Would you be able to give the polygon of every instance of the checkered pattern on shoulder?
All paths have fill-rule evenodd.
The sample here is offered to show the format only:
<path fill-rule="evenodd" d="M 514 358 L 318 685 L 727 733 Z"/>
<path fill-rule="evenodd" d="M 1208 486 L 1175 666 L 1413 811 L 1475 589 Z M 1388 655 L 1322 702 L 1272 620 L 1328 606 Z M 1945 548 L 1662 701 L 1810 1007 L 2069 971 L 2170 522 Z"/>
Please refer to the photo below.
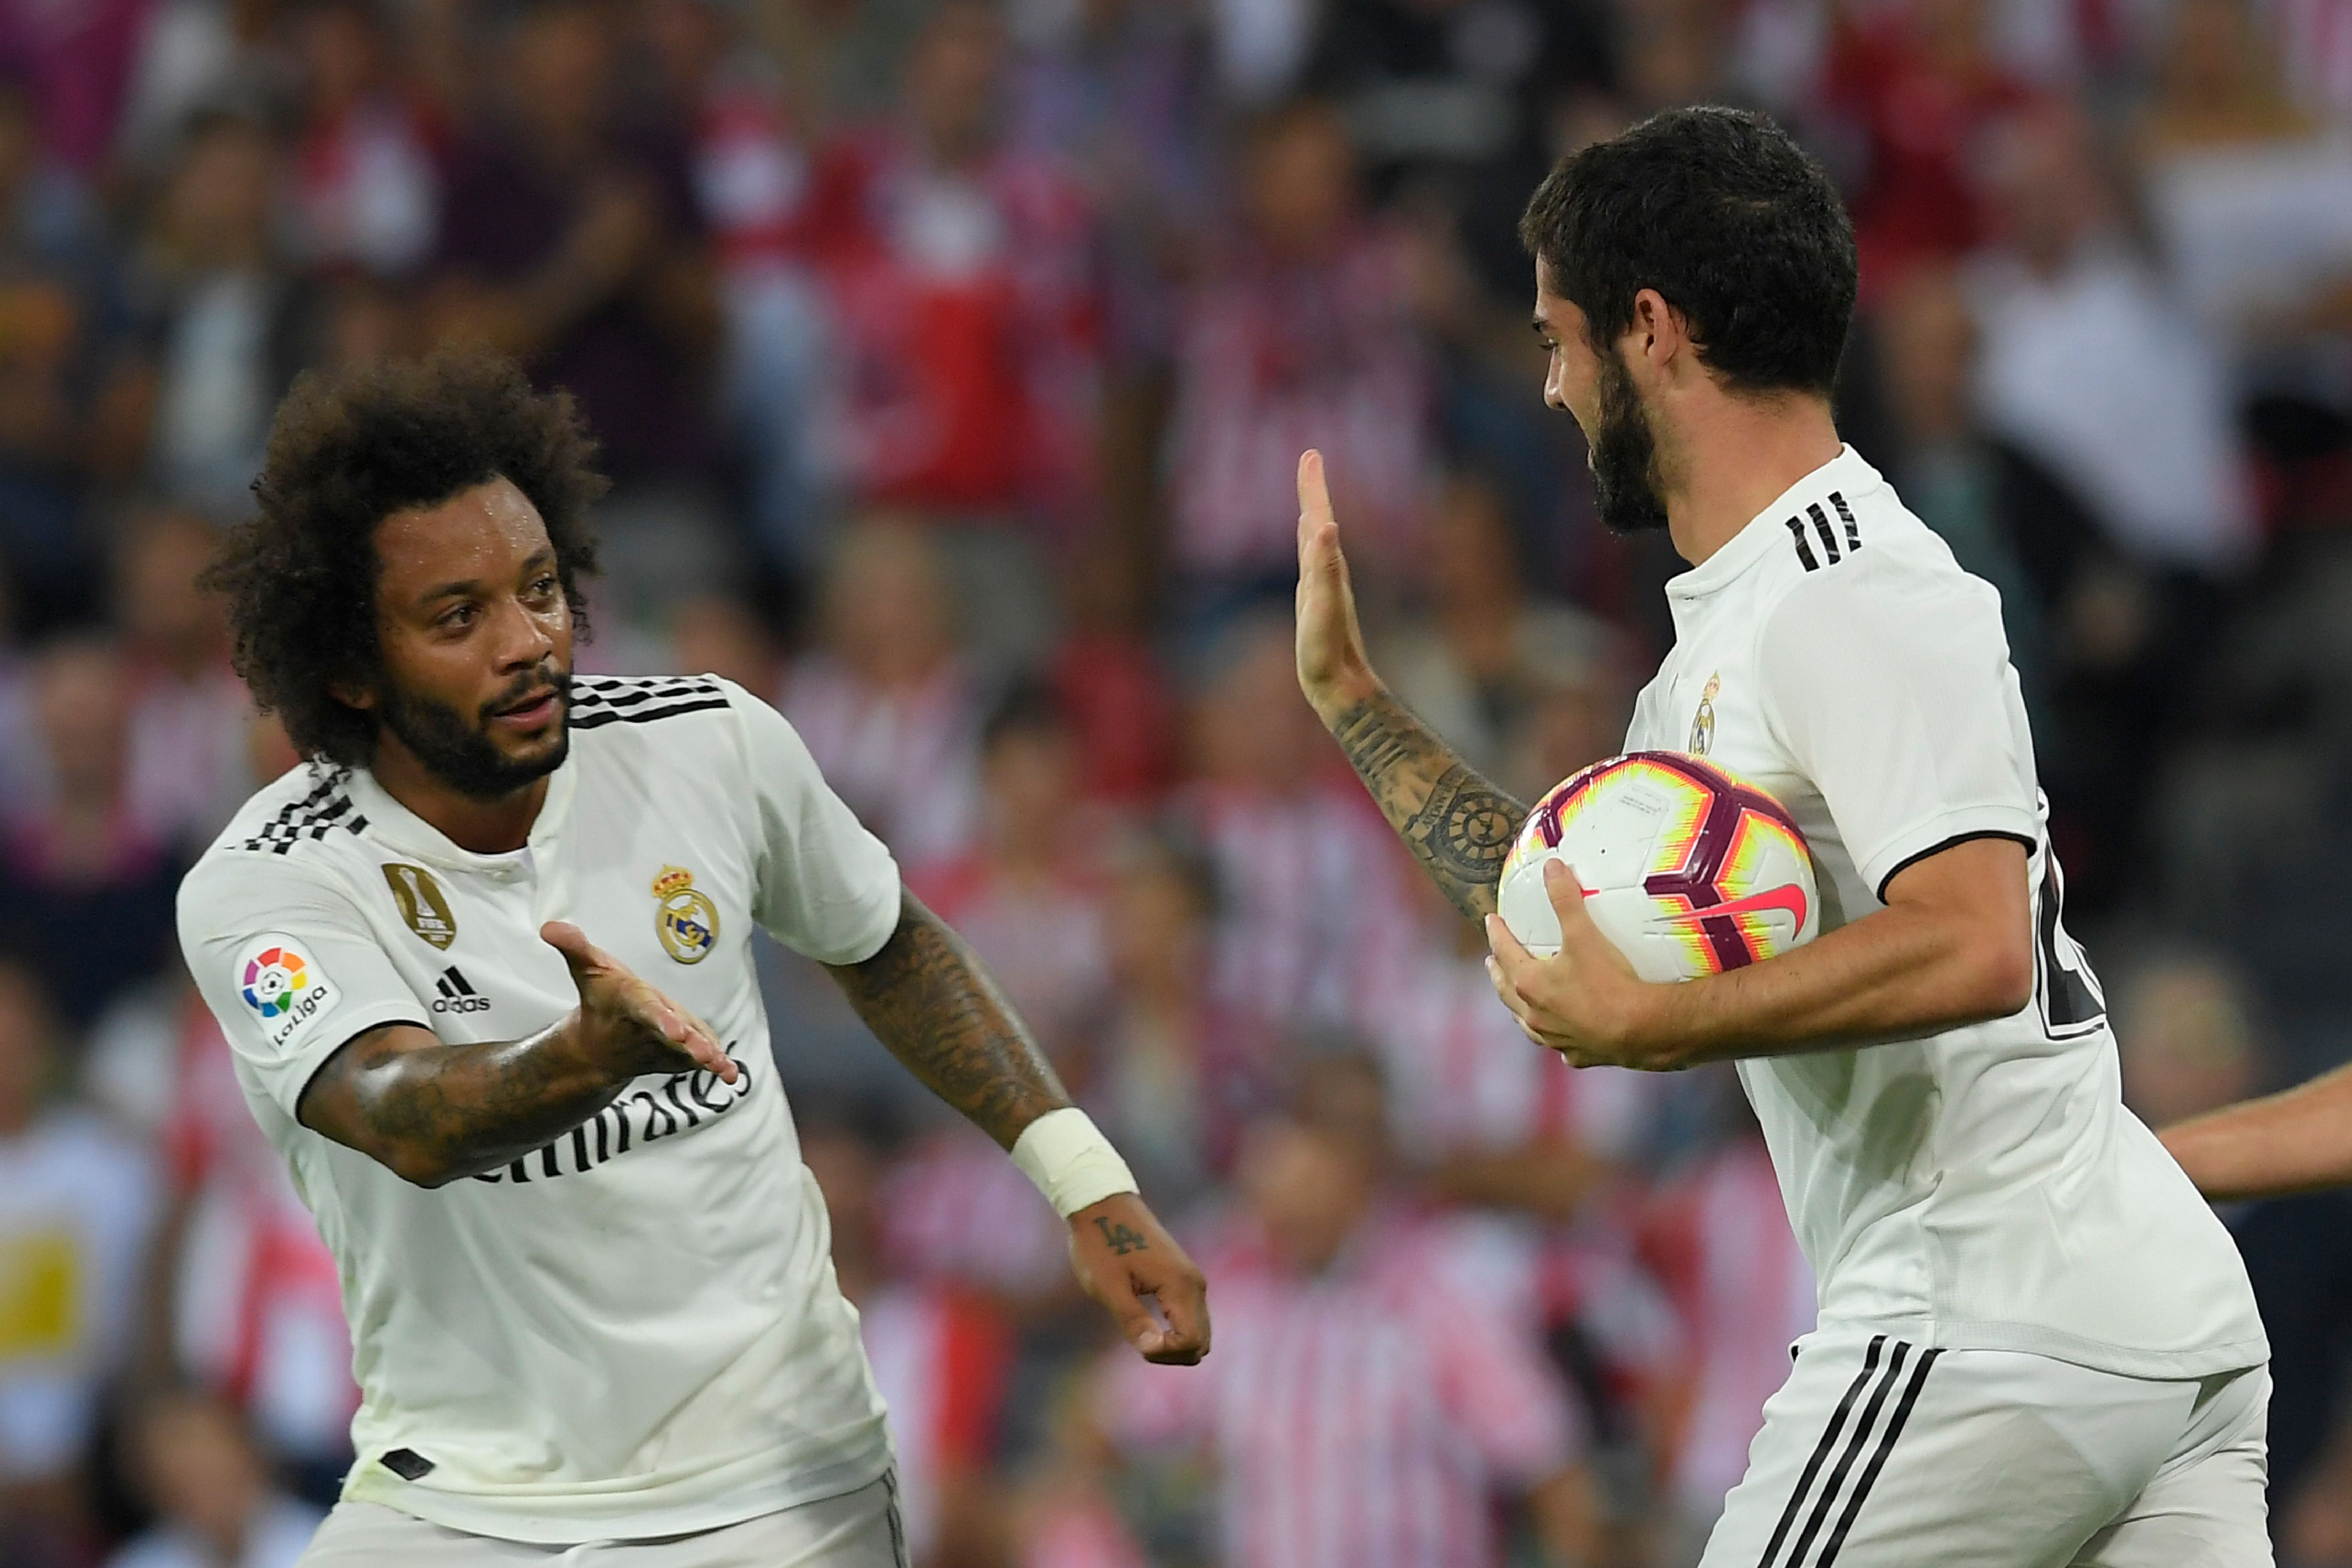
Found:
<path fill-rule="evenodd" d="M 717 679 L 707 676 L 617 677 L 575 677 L 572 686 L 568 726 L 575 731 L 618 723 L 646 723 L 688 713 L 720 709 L 730 705 L 724 690 Z"/>
<path fill-rule="evenodd" d="M 237 846 L 247 851 L 286 855 L 298 842 L 319 840 L 338 826 L 357 834 L 366 826 L 367 818 L 354 811 L 346 786 L 351 775 L 348 768 L 337 768 L 320 773 L 317 784 L 307 795 L 286 805 Z"/>

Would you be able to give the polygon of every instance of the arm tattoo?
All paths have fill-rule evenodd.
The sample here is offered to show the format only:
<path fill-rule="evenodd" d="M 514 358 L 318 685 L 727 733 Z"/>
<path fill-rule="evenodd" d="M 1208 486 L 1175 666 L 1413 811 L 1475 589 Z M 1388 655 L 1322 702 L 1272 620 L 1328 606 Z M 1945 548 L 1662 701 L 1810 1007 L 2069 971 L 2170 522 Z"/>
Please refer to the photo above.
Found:
<path fill-rule="evenodd" d="M 961 939 L 910 893 L 904 893 L 898 927 L 878 952 L 858 964 L 827 967 L 858 1015 L 880 1040 L 926 1087 L 1009 1150 L 1030 1121 L 1071 1103 L 1034 1037 Z"/>
<path fill-rule="evenodd" d="M 316 1131 L 375 1158 L 405 1178 L 430 1186 L 498 1168 L 559 1137 L 594 1114 L 615 1097 L 628 1078 L 589 1061 L 563 1024 L 515 1042 L 442 1045 L 420 1026 L 403 1024 L 366 1031 L 341 1047 L 310 1081 L 298 1105 L 299 1119 Z"/>
<path fill-rule="evenodd" d="M 1495 883 L 1529 810 L 1467 766 L 1391 694 L 1382 690 L 1346 710 L 1332 725 L 1332 731 L 1389 822 L 1455 907 L 1474 921 L 1495 910 Z"/>

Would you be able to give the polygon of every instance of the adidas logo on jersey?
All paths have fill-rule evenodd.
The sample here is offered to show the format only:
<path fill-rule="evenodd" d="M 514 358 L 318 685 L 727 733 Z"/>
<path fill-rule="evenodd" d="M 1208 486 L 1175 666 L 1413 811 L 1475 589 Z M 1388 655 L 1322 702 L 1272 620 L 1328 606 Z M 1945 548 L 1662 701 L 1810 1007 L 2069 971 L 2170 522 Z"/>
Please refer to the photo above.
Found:
<path fill-rule="evenodd" d="M 492 1005 L 489 999 L 478 994 L 457 966 L 451 965 L 436 980 L 436 989 L 438 994 L 430 1005 L 435 1013 L 474 1013 L 488 1011 Z"/>

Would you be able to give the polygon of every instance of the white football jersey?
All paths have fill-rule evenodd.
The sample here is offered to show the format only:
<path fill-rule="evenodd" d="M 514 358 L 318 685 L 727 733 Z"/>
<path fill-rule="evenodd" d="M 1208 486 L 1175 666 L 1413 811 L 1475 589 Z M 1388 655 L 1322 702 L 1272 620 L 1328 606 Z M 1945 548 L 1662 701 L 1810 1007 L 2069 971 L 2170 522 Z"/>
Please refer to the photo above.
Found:
<path fill-rule="evenodd" d="M 2133 1376 L 2196 1377 L 2263 1362 L 2268 1349 L 2243 1267 L 2229 1235 L 2150 1131 L 2121 1105 L 2118 1057 L 2096 980 L 2061 922 L 2062 879 L 2048 846 L 2027 721 L 1992 587 L 1961 571 L 1942 541 L 1906 510 L 1886 481 L 1849 447 L 1791 488 L 1710 558 L 1666 585 L 1678 640 L 1637 704 L 1628 747 L 1702 752 L 1776 795 L 1807 835 L 1818 872 L 1822 934 L 1879 909 L 1886 883 L 1912 862 L 1970 837 L 2009 837 L 2028 847 L 2037 945 L 2034 994 L 2015 1016 L 1913 1040 L 1744 1060 L 1738 1068 L 1767 1137 L 1794 1229 L 1818 1278 L 1823 1325 L 1872 1327 L 1930 1346 L 2028 1351 Z"/>
<path fill-rule="evenodd" d="M 778 713 L 730 682 L 708 677 L 575 681 L 569 750 L 524 849 L 491 856 L 463 850 L 393 799 L 367 772 L 299 768 L 255 795 L 184 880 L 178 910 L 185 960 L 234 1048 L 238 1077 L 261 1127 L 282 1152 L 339 1265 L 362 1402 L 352 1426 L 357 1459 L 344 1493 L 469 1533 L 551 1544 L 699 1532 L 871 1484 L 888 1466 L 888 1447 L 855 1313 L 835 1287 L 823 1201 L 800 1157 L 753 973 L 752 927 L 829 963 L 868 958 L 896 929 L 901 889 L 893 858 L 827 787 L 800 739 Z M 502 1169 L 427 1190 L 299 1124 L 298 1101 L 314 1073 L 345 1040 L 388 1021 L 415 1023 L 452 1044 L 517 1039 L 550 1026 L 578 1001 L 564 962 L 538 931 L 560 918 L 708 1022 L 744 1072 L 732 1086 L 706 1072 L 646 1075 L 588 1121 Z"/>

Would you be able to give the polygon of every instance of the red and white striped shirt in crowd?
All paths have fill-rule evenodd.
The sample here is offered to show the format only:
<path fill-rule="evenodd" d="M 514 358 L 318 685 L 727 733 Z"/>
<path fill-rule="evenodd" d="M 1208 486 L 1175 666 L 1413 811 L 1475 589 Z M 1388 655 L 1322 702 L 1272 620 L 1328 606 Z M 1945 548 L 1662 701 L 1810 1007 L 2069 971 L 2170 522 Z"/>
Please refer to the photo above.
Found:
<path fill-rule="evenodd" d="M 1394 838 L 1360 787 L 1315 784 L 1281 795 L 1235 784 L 1210 784 L 1187 791 L 1179 808 L 1212 859 L 1219 901 L 1211 957 L 1212 987 L 1221 1004 L 1279 1027 L 1348 1027 L 1367 1020 L 1377 977 L 1406 962 L 1419 938 Z"/>
<path fill-rule="evenodd" d="M 1418 522 L 1433 476 L 1432 376 L 1412 306 L 1406 255 L 1391 237 L 1365 232 L 1324 266 L 1292 269 L 1244 251 L 1193 292 L 1180 324 L 1170 465 L 1174 553 L 1181 568 L 1198 578 L 1246 578 L 1279 569 L 1295 557 L 1297 454 L 1311 446 L 1324 451 L 1340 514 L 1349 518 L 1350 549 L 1373 558 L 1397 554 Z"/>
<path fill-rule="evenodd" d="M 308 1459 L 342 1451 L 360 1394 L 351 1374 L 351 1348 L 336 1266 L 289 1173 L 254 1121 L 236 1076 L 232 1052 L 213 1017 L 191 987 L 181 1008 L 175 1088 L 161 1134 L 174 1187 L 190 1207 L 172 1293 L 176 1351 L 188 1366 L 243 1407 L 278 1451 Z"/>
<path fill-rule="evenodd" d="M 796 666 L 784 683 L 777 705 L 801 735 L 827 782 L 905 865 L 948 858 L 971 844 L 977 818 L 977 706 L 971 684 L 960 666 L 945 663 L 919 687 L 909 690 L 877 690 L 834 658 L 816 653 Z"/>
<path fill-rule="evenodd" d="M 1068 1278 L 1067 1229 L 1031 1184 L 987 1135 L 960 1120 L 928 1137 L 892 1167 L 880 1194 L 884 1253 L 893 1275 L 928 1284 L 957 1284 L 1017 1300 L 1036 1297 L 1059 1288 Z"/>
<path fill-rule="evenodd" d="M 937 167 L 910 139 L 887 130 L 841 139 L 821 157 L 817 212 L 841 367 L 831 443 L 859 496 L 871 502 L 951 513 L 1027 513 L 1074 522 L 1092 498 L 1102 329 L 1096 213 L 1084 189 L 1055 159 L 1002 146 L 957 169 Z"/>
<path fill-rule="evenodd" d="M 1444 1226 L 1385 1213 L 1369 1219 L 1323 1275 L 1305 1279 L 1281 1267 L 1246 1236 L 1202 1253 L 1216 1292 L 1216 1352 L 1196 1368 L 1161 1368 L 1124 1357 L 1110 1365 L 1099 1414 L 1113 1439 L 1134 1447 L 1187 1441 L 1206 1445 L 1219 1465 L 1223 1568 L 1491 1568 L 1499 1559 L 1492 1515 L 1496 1498 L 1533 1489 L 1578 1459 L 1580 1433 L 1531 1324 L 1499 1314 L 1480 1291 L 1455 1283 Z"/>
<path fill-rule="evenodd" d="M 859 1304 L 861 1335 L 877 1386 L 887 1405 L 908 1552 L 916 1562 L 929 1558 L 940 1527 L 940 1492 L 957 1478 L 979 1472 L 990 1463 L 1014 1346 L 1012 1330 L 1001 1312 L 983 1299 L 953 1289 L 893 1285 Z"/>
<path fill-rule="evenodd" d="M 1566 1137 L 1601 1159 L 1631 1155 L 1654 1101 L 1657 1080 L 1651 1075 L 1613 1068 L 1571 1069 L 1557 1054 L 1533 1045 L 1496 996 L 1480 955 L 1465 956 L 1444 950 L 1449 932 L 1431 932 L 1409 962 L 1374 977 L 1370 1031 L 1383 1064 L 1393 1136 L 1402 1153 L 1426 1164 L 1457 1154 L 1509 1150 L 1549 1137 Z"/>
<path fill-rule="evenodd" d="M 1703 1517 L 1711 1517 L 1746 1470 L 1749 1445 L 1762 1425 L 1762 1405 L 1788 1376 L 1790 1345 L 1816 1324 L 1815 1279 L 1793 1237 L 1779 1184 L 1761 1136 L 1748 1135 L 1709 1156 L 1663 1194 L 1644 1237 L 1643 1251 L 1674 1294 L 1687 1332 L 1686 1365 L 1696 1383 L 1674 1457 L 1671 1487 L 1678 1505 Z"/>

